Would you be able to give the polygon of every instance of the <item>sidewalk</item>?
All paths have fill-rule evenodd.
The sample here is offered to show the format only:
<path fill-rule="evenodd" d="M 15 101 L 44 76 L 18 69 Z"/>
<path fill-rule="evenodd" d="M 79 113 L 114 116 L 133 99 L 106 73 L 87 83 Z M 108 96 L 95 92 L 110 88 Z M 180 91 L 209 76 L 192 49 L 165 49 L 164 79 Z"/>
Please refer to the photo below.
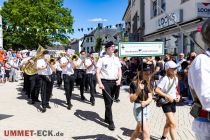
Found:
<path fill-rule="evenodd" d="M 136 125 L 133 115 L 133 105 L 129 101 L 129 96 L 124 87 L 121 89 L 120 98 L 120 103 L 113 103 L 113 116 L 116 127 L 115 131 L 108 131 L 107 124 L 103 123 L 104 113 L 104 102 L 101 94 L 96 94 L 96 106 L 91 106 L 90 102 L 82 102 L 80 99 L 79 90 L 75 88 L 72 99 L 73 108 L 70 110 L 66 110 L 64 90 L 58 89 L 55 87 L 53 90 L 53 96 L 50 103 L 51 109 L 49 109 L 44 113 L 39 112 L 40 104 L 30 105 L 25 95 L 20 92 L 21 88 L 21 81 L 16 83 L 12 83 L 0 84 L 0 140 L 43 140 L 47 139 L 54 140 L 81 140 L 85 139 L 87 140 L 91 139 L 104 140 L 128 140 Z M 195 138 L 191 128 L 192 117 L 190 116 L 189 111 L 190 107 L 185 105 L 186 106 L 178 106 L 176 115 L 177 125 L 177 140 L 194 140 Z M 150 106 L 151 107 L 149 123 L 150 125 L 152 140 L 157 140 L 161 137 L 163 128 L 165 123 L 165 117 L 161 109 L 156 107 L 153 102 Z M 36 136 L 5 136 L 4 131 L 6 134 L 11 131 L 5 131 L 8 130 L 22 130 L 26 131 L 32 130 Z M 63 133 L 63 136 L 51 136 L 52 132 L 53 134 L 59 134 Z M 46 134 L 44 130 L 49 131 L 48 136 L 44 136 L 42 134 Z M 89 93 L 85 93 L 86 98 L 90 99 Z M 42 136 L 37 136 L 40 132 Z M 100 92 L 99 88 L 97 92 Z"/>

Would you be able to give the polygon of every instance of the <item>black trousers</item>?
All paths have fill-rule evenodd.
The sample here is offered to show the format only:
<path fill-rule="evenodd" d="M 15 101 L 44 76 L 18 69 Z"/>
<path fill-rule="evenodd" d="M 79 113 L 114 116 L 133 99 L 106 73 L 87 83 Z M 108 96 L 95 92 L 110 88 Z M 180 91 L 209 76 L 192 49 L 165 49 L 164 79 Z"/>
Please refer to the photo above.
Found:
<path fill-rule="evenodd" d="M 46 76 L 44 75 L 40 75 L 41 90 L 41 97 L 42 103 L 42 107 L 44 108 L 48 107 L 46 106 L 49 105 L 50 95 L 51 97 L 52 91 L 52 81 L 47 80 Z M 52 80 L 51 78 L 53 77 L 49 76 L 50 78 L 48 79 Z"/>
<path fill-rule="evenodd" d="M 23 87 L 23 91 L 25 91 L 27 96 L 28 96 L 29 99 L 30 97 L 30 82 L 29 78 L 30 76 L 25 73 L 23 73 L 24 80 Z"/>
<path fill-rule="evenodd" d="M 86 71 L 84 70 L 78 69 L 78 73 L 77 76 L 79 77 L 77 77 L 79 81 L 80 91 L 81 98 L 82 97 L 84 97 L 84 90 L 86 78 Z"/>
<path fill-rule="evenodd" d="M 62 85 L 62 78 L 61 77 L 62 71 L 56 71 L 57 79 L 57 85 L 60 86 Z"/>
<path fill-rule="evenodd" d="M 95 73 L 93 76 L 93 81 L 95 93 L 96 93 L 96 86 L 97 82 L 96 75 Z"/>
<path fill-rule="evenodd" d="M 118 85 L 115 93 L 115 100 L 119 99 L 120 87 L 120 85 Z"/>
<path fill-rule="evenodd" d="M 65 91 L 67 104 L 71 104 L 71 99 L 72 93 L 74 86 L 74 79 L 75 79 L 73 75 L 71 75 L 63 74 L 64 85 L 64 89 Z"/>
<path fill-rule="evenodd" d="M 108 121 L 109 124 L 113 124 L 113 120 L 112 109 L 113 100 L 111 99 L 113 99 L 117 89 L 116 82 L 116 80 L 102 80 L 102 84 L 104 85 L 105 90 L 102 90 L 103 95 L 104 99 L 105 107 L 105 120 Z"/>
<path fill-rule="evenodd" d="M 95 100 L 94 96 L 95 92 L 94 81 L 93 82 L 94 78 L 94 75 L 92 74 L 86 74 L 87 82 L 88 86 L 89 84 L 90 89 L 90 93 L 91 97 L 90 98 L 90 102 L 95 102 Z"/>
<path fill-rule="evenodd" d="M 29 76 L 30 86 L 30 94 L 32 101 L 38 100 L 40 88 L 40 81 L 39 76 L 40 75 L 37 74 Z"/>

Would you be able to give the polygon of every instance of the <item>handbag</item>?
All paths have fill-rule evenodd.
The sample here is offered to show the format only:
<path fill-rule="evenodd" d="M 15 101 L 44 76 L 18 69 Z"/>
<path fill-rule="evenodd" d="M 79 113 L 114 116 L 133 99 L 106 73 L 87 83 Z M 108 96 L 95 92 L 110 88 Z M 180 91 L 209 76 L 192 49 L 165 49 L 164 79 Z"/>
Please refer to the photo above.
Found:
<path fill-rule="evenodd" d="M 159 107 L 160 107 L 170 102 L 163 97 L 157 94 L 156 93 L 153 97 L 153 98 L 156 102 L 156 106 Z M 174 84 L 175 82 L 175 78 L 172 83 L 168 89 L 166 93 L 166 94 L 169 93 L 169 92 Z"/>

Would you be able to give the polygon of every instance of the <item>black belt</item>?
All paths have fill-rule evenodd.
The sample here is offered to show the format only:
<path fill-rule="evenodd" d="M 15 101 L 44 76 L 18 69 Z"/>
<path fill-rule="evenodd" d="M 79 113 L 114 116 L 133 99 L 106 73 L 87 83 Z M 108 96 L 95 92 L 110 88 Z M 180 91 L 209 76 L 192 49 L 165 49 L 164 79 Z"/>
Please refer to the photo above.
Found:
<path fill-rule="evenodd" d="M 117 80 L 118 79 L 114 80 L 104 79 L 101 79 L 102 82 L 116 82 Z"/>

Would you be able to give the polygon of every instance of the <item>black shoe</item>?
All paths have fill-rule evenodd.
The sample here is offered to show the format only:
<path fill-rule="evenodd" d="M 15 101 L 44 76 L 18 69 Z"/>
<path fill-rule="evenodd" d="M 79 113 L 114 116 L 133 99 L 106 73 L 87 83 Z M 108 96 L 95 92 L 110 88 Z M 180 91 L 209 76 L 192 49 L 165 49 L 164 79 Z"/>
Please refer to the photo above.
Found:
<path fill-rule="evenodd" d="M 112 131 L 115 129 L 115 125 L 113 124 L 109 124 L 108 129 Z"/>
<path fill-rule="evenodd" d="M 95 101 L 91 101 L 91 105 L 94 106 L 95 105 Z"/>
<path fill-rule="evenodd" d="M 68 104 L 67 109 L 70 110 L 71 109 L 73 105 L 72 104 Z"/>
<path fill-rule="evenodd" d="M 51 106 L 49 105 L 47 105 L 46 108 L 51 109 Z"/>
<path fill-rule="evenodd" d="M 33 101 L 29 104 L 35 104 L 35 101 Z"/>
<path fill-rule="evenodd" d="M 118 99 L 116 99 L 115 102 L 118 103 L 121 101 Z"/>
<path fill-rule="evenodd" d="M 35 102 L 42 102 L 40 100 L 36 99 Z"/>
<path fill-rule="evenodd" d="M 81 100 L 84 101 L 87 99 L 83 96 L 81 96 Z"/>
<path fill-rule="evenodd" d="M 45 113 L 46 112 L 46 108 L 44 108 L 46 107 L 42 108 L 42 113 Z"/>

